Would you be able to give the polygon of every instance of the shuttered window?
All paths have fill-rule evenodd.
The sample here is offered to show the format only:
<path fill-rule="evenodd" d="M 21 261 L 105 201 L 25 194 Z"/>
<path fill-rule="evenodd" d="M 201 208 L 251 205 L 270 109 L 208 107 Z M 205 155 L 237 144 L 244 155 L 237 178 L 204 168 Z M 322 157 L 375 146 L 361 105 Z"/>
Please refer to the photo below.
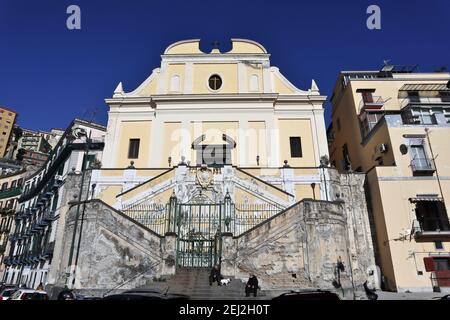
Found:
<path fill-rule="evenodd" d="M 294 158 L 298 158 L 302 157 L 302 153 L 301 138 L 299 137 L 290 137 L 290 145 L 291 157 Z"/>
<path fill-rule="evenodd" d="M 139 157 L 139 153 L 140 139 L 130 139 L 129 142 L 128 158 L 131 159 L 136 159 Z"/>

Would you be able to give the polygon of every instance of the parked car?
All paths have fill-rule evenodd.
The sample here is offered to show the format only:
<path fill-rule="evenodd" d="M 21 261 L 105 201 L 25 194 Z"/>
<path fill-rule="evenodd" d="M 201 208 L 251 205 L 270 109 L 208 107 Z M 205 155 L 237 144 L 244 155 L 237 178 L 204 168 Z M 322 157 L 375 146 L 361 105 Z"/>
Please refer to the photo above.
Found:
<path fill-rule="evenodd" d="M 292 291 L 288 293 L 281 294 L 281 295 L 272 299 L 273 300 L 279 301 L 284 300 L 340 300 L 339 296 L 336 294 L 332 292 L 328 291 L 316 290 L 318 291 Z"/>
<path fill-rule="evenodd" d="M 0 290 L 0 300 L 8 300 L 14 292 L 15 292 L 19 289 L 15 286 L 3 286 L 5 287 Z"/>
<path fill-rule="evenodd" d="M 447 295 L 440 297 L 439 300 L 450 300 L 450 294 L 447 294 Z"/>
<path fill-rule="evenodd" d="M 30 289 L 19 288 L 18 290 L 11 295 L 10 300 L 49 300 L 48 294 L 44 291 L 41 291 Z"/>

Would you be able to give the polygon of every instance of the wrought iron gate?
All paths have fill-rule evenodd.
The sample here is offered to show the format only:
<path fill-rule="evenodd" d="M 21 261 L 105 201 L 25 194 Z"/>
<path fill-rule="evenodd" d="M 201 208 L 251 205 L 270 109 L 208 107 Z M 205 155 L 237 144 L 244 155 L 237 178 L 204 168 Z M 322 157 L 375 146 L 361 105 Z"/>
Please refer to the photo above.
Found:
<path fill-rule="evenodd" d="M 161 236 L 169 232 L 177 234 L 177 266 L 188 267 L 210 267 L 221 262 L 222 243 L 221 238 L 222 233 L 231 233 L 238 236 L 270 218 L 282 210 L 280 206 L 269 204 L 254 204 L 234 205 L 228 192 L 223 201 L 216 203 L 208 203 L 203 197 L 196 197 L 189 203 L 179 203 L 175 195 L 170 198 L 169 203 L 164 205 L 139 203 L 130 205 L 122 210 L 126 215 Z"/>
<path fill-rule="evenodd" d="M 221 249 L 221 234 L 223 214 L 223 204 L 204 204 L 191 203 L 187 204 L 178 204 L 176 212 L 176 228 L 178 237 L 177 244 L 177 265 L 184 267 L 211 267 L 216 264 L 220 263 Z"/>

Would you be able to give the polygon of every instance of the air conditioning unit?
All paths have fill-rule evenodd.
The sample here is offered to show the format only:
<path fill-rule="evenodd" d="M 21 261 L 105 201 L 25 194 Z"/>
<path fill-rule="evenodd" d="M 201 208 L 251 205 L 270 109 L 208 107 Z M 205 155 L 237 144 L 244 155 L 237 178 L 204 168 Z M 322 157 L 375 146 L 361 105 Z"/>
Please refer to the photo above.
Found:
<path fill-rule="evenodd" d="M 388 150 L 388 145 L 383 143 L 383 144 L 378 145 L 378 152 L 382 153 L 386 153 Z"/>

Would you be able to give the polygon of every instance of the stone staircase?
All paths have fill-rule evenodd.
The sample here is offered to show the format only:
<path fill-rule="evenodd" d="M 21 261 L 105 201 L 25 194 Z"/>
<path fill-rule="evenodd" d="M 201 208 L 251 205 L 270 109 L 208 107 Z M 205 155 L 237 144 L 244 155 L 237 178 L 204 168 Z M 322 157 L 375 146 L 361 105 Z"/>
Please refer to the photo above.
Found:
<path fill-rule="evenodd" d="M 154 289 L 162 292 L 175 293 L 188 295 L 193 300 L 241 300 L 245 299 L 252 300 L 258 300 L 267 298 L 264 292 L 258 291 L 258 297 L 245 297 L 245 283 L 239 279 L 231 278 L 231 282 L 226 286 L 218 286 L 217 282 L 212 284 L 212 286 L 209 285 L 209 269 L 201 268 L 179 268 L 175 275 L 163 281 L 155 281 L 139 289 Z"/>

